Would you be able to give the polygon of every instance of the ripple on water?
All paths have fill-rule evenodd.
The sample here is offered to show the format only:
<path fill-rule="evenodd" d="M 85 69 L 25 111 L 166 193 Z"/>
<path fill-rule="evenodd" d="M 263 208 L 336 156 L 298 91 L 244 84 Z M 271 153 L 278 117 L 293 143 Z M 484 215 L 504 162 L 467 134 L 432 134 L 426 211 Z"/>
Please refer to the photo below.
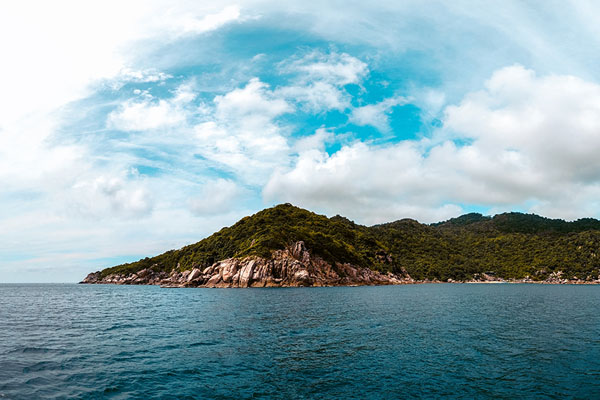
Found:
<path fill-rule="evenodd" d="M 600 392 L 600 286 L 472 285 L 427 285 L 376 287 L 225 290 L 162 290 L 157 287 L 93 285 L 0 285 L 0 390 L 0 399 L 108 398 L 115 399 L 190 398 L 240 399 L 249 398 L 319 398 L 372 399 L 434 397 L 475 398 L 592 398 Z"/>

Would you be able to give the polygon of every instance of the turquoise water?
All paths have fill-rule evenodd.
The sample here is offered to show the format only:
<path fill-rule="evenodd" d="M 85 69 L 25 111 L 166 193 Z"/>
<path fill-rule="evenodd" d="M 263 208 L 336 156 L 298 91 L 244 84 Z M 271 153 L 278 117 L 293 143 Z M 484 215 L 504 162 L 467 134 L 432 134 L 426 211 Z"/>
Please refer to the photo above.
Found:
<path fill-rule="evenodd" d="M 371 399 L 456 397 L 463 398 L 600 398 L 600 286 L 434 284 L 379 287 L 269 289 L 162 289 L 152 286 L 64 285 L 0 285 L 0 399 L 110 398 L 117 399 L 189 398 L 232 399 L 255 398 L 299 399 L 308 398 Z"/>

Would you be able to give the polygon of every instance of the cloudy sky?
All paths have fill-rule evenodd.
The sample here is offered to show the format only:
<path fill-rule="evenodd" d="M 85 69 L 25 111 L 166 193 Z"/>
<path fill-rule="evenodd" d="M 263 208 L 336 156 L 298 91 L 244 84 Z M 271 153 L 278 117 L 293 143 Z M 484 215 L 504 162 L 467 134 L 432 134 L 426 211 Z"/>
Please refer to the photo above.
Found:
<path fill-rule="evenodd" d="M 473 211 L 491 214 L 513 210 L 569 219 L 600 215 L 600 6 L 595 1 L 338 1 L 320 2 L 298 1 L 40 1 L 8 0 L 0 8 L 0 282 L 75 282 L 91 271 L 193 243 L 245 215 L 284 201 L 329 215 L 341 214 L 366 225 L 408 217 L 431 223 Z"/>

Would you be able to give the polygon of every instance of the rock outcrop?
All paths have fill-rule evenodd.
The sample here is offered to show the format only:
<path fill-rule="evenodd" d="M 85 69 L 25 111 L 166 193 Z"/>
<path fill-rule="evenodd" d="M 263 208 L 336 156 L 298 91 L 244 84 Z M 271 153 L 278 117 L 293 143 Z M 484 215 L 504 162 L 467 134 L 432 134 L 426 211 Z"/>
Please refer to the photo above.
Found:
<path fill-rule="evenodd" d="M 380 285 L 410 283 L 414 282 L 406 272 L 401 275 L 387 274 L 345 263 L 329 263 L 318 257 L 312 256 L 301 240 L 283 250 L 274 251 L 270 259 L 253 256 L 244 258 L 233 258 L 222 260 L 202 269 L 198 267 L 183 271 L 175 269 L 169 273 L 160 270 L 159 265 L 129 274 L 113 274 L 102 277 L 100 272 L 91 273 L 80 283 L 97 284 L 139 284 L 160 285 L 164 287 L 208 287 L 217 288 L 325 286 Z"/>
<path fill-rule="evenodd" d="M 270 259 L 253 256 L 242 258 L 231 258 L 219 261 L 205 268 L 198 266 L 189 270 L 182 270 L 178 267 L 167 273 L 158 265 L 127 274 L 110 274 L 103 277 L 101 271 L 90 273 L 81 283 L 88 284 L 158 285 L 165 287 L 199 287 L 224 288 L 269 287 L 338 286 L 381 285 L 416 283 L 443 283 L 438 280 L 414 281 L 403 267 L 400 274 L 382 273 L 366 268 L 359 267 L 346 263 L 330 263 L 311 254 L 301 240 L 285 249 L 274 251 Z M 533 280 L 529 276 L 523 279 L 509 280 L 502 279 L 491 272 L 476 274 L 472 280 L 464 281 L 446 280 L 450 283 L 532 283 L 555 284 L 600 284 L 600 276 L 596 277 L 588 276 L 584 279 L 565 279 L 562 271 L 555 271 L 543 280 Z M 382 254 L 377 256 L 391 263 L 389 256 Z"/>

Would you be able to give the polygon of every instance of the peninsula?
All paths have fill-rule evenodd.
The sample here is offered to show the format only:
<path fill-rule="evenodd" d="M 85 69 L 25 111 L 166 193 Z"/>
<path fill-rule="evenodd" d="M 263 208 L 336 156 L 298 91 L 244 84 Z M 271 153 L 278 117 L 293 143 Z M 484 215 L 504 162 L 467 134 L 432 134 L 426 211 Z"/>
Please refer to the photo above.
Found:
<path fill-rule="evenodd" d="M 600 221 L 590 218 L 570 222 L 523 213 L 505 213 L 491 217 L 473 213 L 434 224 L 424 224 L 408 219 L 367 227 L 340 216 L 330 218 L 287 204 L 282 204 L 247 217 L 194 244 L 156 256 L 90 273 L 81 283 L 134 284 L 148 284 L 169 287 L 264 287 L 374 285 L 432 282 L 528 282 L 551 283 L 600 283 Z"/>

